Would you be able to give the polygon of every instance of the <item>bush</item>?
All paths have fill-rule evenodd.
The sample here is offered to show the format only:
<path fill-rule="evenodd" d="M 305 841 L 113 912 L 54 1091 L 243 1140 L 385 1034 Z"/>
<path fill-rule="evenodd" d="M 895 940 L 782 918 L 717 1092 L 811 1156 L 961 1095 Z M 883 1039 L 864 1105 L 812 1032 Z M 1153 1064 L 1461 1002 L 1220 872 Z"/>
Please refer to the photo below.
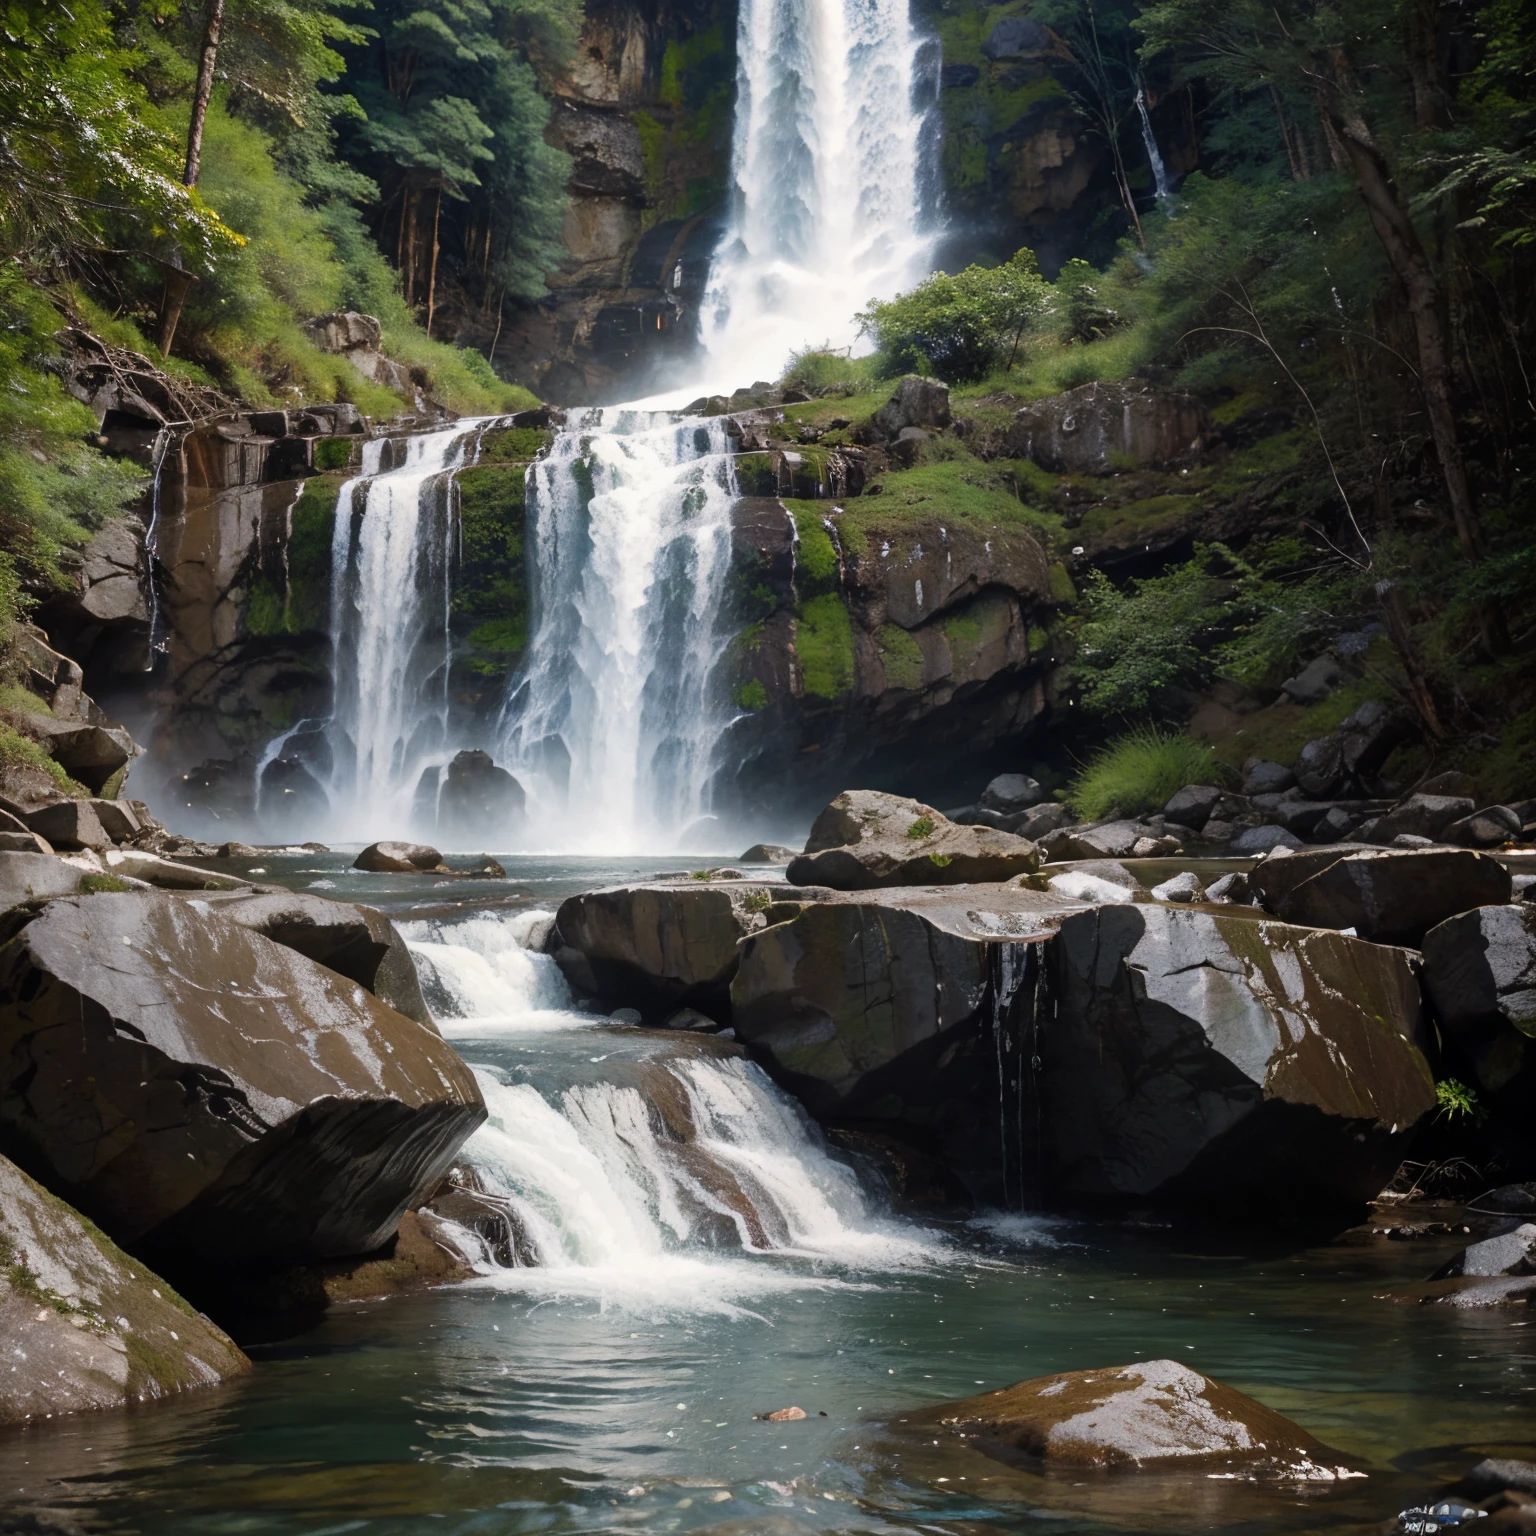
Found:
<path fill-rule="evenodd" d="M 1111 742 L 1085 765 L 1069 785 L 1068 800 L 1077 814 L 1087 821 L 1101 820 L 1113 814 L 1138 815 L 1158 811 L 1175 792 L 1191 784 L 1216 782 L 1221 771 L 1211 748 L 1182 733 L 1165 733 L 1151 725 L 1137 728 Z"/>
<path fill-rule="evenodd" d="M 857 316 L 861 331 L 872 337 L 892 373 L 936 373 L 951 383 L 981 380 L 997 365 L 1011 361 L 1025 332 L 1037 318 L 1049 312 L 1052 304 L 1052 287 L 1040 276 L 1033 253 L 1025 248 L 997 268 L 970 267 L 957 274 L 936 273 L 907 294 L 885 302 L 875 301 Z"/>
<path fill-rule="evenodd" d="M 780 380 L 782 387 L 814 396 L 826 394 L 848 396 L 866 392 L 877 386 L 881 377 L 880 359 L 875 356 L 855 358 L 823 346 L 793 353 Z"/>

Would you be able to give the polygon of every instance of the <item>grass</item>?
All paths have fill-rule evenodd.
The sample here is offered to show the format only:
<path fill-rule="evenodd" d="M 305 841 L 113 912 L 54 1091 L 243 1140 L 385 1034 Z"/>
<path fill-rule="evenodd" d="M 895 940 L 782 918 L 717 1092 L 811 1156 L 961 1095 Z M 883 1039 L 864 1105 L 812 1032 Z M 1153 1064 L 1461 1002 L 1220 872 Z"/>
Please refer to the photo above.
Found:
<path fill-rule="evenodd" d="M 868 393 L 882 383 L 881 360 L 875 355 L 853 358 L 840 351 L 813 348 L 794 354 L 780 381 L 783 387 L 813 394 L 829 391 L 841 396 L 854 396 Z"/>
<path fill-rule="evenodd" d="M 825 700 L 835 700 L 851 692 L 854 680 L 855 657 L 851 621 L 842 599 L 834 592 L 801 602 L 795 624 L 795 642 L 805 695 Z"/>
<path fill-rule="evenodd" d="M 88 792 L 83 786 L 75 782 L 41 745 L 25 736 L 8 724 L 0 723 L 0 766 L 17 768 L 28 767 L 39 769 L 48 774 L 63 793 L 78 798 L 86 797 Z"/>
<path fill-rule="evenodd" d="M 1221 771 L 1213 748 L 1182 733 L 1166 733 L 1151 725 L 1135 729 L 1109 743 L 1080 770 L 1069 786 L 1068 801 L 1084 820 L 1095 821 L 1114 815 L 1136 815 L 1157 812 L 1176 791 L 1192 784 L 1217 782 Z"/>

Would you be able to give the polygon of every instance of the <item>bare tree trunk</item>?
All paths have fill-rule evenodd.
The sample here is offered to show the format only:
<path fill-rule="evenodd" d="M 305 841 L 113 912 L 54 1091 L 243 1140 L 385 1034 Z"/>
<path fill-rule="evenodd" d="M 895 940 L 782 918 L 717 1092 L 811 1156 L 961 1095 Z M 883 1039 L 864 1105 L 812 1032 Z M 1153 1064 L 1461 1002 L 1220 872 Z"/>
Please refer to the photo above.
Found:
<path fill-rule="evenodd" d="M 436 192 L 432 239 L 427 307 L 426 333 L 431 338 L 435 304 L 435 290 L 440 244 L 439 237 L 442 191 L 440 186 Z"/>
<path fill-rule="evenodd" d="M 1444 741 L 1445 733 L 1432 691 L 1414 645 L 1400 594 L 1393 582 L 1383 581 L 1377 584 L 1376 590 L 1389 640 L 1397 654 L 1405 675 L 1410 697 L 1427 731 L 1434 740 Z"/>
<path fill-rule="evenodd" d="M 1423 131 L 1446 126 L 1449 119 L 1447 94 L 1440 70 L 1438 31 L 1438 0 L 1413 0 L 1408 16 L 1407 57 L 1413 93 L 1416 125 Z"/>
<path fill-rule="evenodd" d="M 1440 286 L 1402 196 L 1366 122 L 1350 100 L 1346 61 L 1335 59 L 1336 85 L 1324 95 L 1325 123 L 1352 171 L 1372 224 L 1392 268 L 1404 288 L 1415 333 L 1420 387 L 1463 557 L 1479 562 L 1486 554 L 1486 540 L 1472 499 L 1452 401 L 1452 366 Z M 1494 654 L 1508 648 L 1508 635 L 1501 615 L 1489 604 L 1478 615 L 1485 645 Z"/>
<path fill-rule="evenodd" d="M 199 175 L 204 129 L 213 86 L 224 11 L 224 0 L 208 0 L 198 71 L 191 109 L 184 176 L 185 186 L 195 187 Z"/>

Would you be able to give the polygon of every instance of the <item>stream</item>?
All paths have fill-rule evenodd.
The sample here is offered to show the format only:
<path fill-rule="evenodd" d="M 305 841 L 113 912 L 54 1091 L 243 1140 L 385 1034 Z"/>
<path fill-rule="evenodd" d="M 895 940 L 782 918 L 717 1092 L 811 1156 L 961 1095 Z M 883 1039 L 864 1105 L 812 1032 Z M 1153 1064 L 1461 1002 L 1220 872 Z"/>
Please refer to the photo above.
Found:
<path fill-rule="evenodd" d="M 1536 1436 L 1536 1357 L 1522 1307 L 1477 1312 L 1395 1302 L 1387 1295 L 1430 1273 L 1457 1241 L 1394 1242 L 1359 1229 L 1319 1248 L 1254 1237 L 1198 1237 L 1156 1224 L 1089 1225 L 1008 1212 L 930 1223 L 893 1216 L 790 1101 L 728 1043 L 618 1024 L 575 1008 L 553 963 L 522 944 L 567 893 L 678 869 L 679 860 L 505 856 L 506 881 L 361 875 L 341 851 L 227 861 L 229 870 L 384 907 L 404 927 L 445 1032 L 480 1076 L 493 1116 L 464 1149 L 484 1180 L 512 1198 L 540 1261 L 425 1294 L 333 1307 L 320 1328 L 283 1342 L 252 1345 L 252 1378 L 141 1411 L 38 1425 L 0 1440 L 0 1505 L 42 1505 L 74 1514 L 90 1531 L 257 1536 L 625 1531 L 836 1532 L 1031 1530 L 1336 1530 L 1384 1520 L 1487 1454 L 1530 1455 Z M 1170 1356 L 1260 1398 L 1355 1460 L 1368 1476 L 1280 1490 L 1190 1475 L 1050 1480 L 892 1440 L 904 1409 L 1052 1372 Z M 780 1424 L 753 1417 L 793 1403 L 808 1417 Z"/>

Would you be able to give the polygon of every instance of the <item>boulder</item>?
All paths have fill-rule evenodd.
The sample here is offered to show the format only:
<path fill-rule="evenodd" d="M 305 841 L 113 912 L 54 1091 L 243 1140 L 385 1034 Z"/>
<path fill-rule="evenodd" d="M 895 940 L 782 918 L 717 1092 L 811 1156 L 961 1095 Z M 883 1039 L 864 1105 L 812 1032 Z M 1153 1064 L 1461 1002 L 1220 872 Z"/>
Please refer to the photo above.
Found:
<path fill-rule="evenodd" d="M 436 800 L 437 827 L 443 835 L 459 840 L 468 839 L 472 845 L 503 833 L 513 833 L 524 816 L 526 797 L 520 782 L 507 770 L 496 765 L 489 753 L 478 749 L 458 752 L 446 769 Z"/>
<path fill-rule="evenodd" d="M 1040 946 L 1066 915 L 1087 910 L 1076 900 L 1011 884 L 831 894 L 745 938 L 731 992 L 732 1020 L 739 1040 L 819 1118 L 903 1136 L 940 1157 L 982 1199 L 998 1200 L 1017 1168 L 1016 1128 L 1009 1124 L 1009 1150 L 999 1145 L 997 1030 L 1001 1025 L 1015 1042 L 1030 1025 L 1041 978 Z"/>
<path fill-rule="evenodd" d="M 1106 474 L 1124 464 L 1142 468 L 1164 465 L 1199 454 L 1205 429 L 1205 412 L 1197 396 L 1187 391 L 1162 389 L 1143 384 L 1090 383 L 1056 396 L 1037 400 L 1019 410 L 1008 432 L 1005 456 L 1029 459 L 1049 470 L 1069 474 Z"/>
<path fill-rule="evenodd" d="M 0 852 L 20 852 L 50 855 L 54 852 L 50 844 L 36 833 L 24 831 L 0 831 Z"/>
<path fill-rule="evenodd" d="M 360 349 L 378 350 L 382 343 L 382 324 L 377 317 L 354 311 L 339 311 L 318 317 L 305 323 L 304 327 L 312 343 L 323 352 L 341 354 Z"/>
<path fill-rule="evenodd" d="M 1172 1467 L 1239 1469 L 1212 1475 L 1270 1476 L 1287 1480 L 1323 1476 L 1346 1461 L 1290 1420 L 1232 1388 L 1172 1360 L 1164 1359 L 1099 1370 L 1071 1372 L 1029 1380 L 1001 1390 L 917 1409 L 904 1419 L 928 1437 L 954 1436 L 995 1459 L 1034 1470 L 1090 1471 Z"/>
<path fill-rule="evenodd" d="M 1536 1224 L 1525 1222 L 1468 1245 L 1437 1271 L 1430 1278 L 1518 1276 L 1536 1273 Z"/>
<path fill-rule="evenodd" d="M 155 854 L 133 849 L 113 849 L 105 854 L 105 863 L 109 872 L 131 879 L 140 880 L 159 889 L 182 891 L 226 891 L 251 889 L 251 882 L 236 876 L 173 861 Z"/>
<path fill-rule="evenodd" d="M 1004 829 L 1031 840 L 1037 840 L 1049 833 L 1072 824 L 1075 818 L 1069 808 L 1063 804 L 1051 802 L 1038 805 L 1026 812 L 1010 827 Z"/>
<path fill-rule="evenodd" d="M 873 414 L 872 424 L 885 438 L 896 439 L 905 428 L 947 428 L 951 421 L 948 386 L 940 381 L 909 374 L 900 380 L 889 400 Z"/>
<path fill-rule="evenodd" d="M 1234 871 L 1219 877 L 1204 890 L 1204 901 L 1217 904 L 1231 903 L 1246 904 L 1251 900 L 1251 889 L 1248 875 L 1242 872 Z"/>
<path fill-rule="evenodd" d="M 1163 816 L 1174 822 L 1197 831 L 1204 826 L 1223 797 L 1223 791 L 1212 785 L 1191 785 L 1177 791 L 1163 807 Z"/>
<path fill-rule="evenodd" d="M 1312 661 L 1296 675 L 1281 684 L 1281 690 L 1292 702 L 1305 705 L 1320 702 L 1332 693 L 1348 679 L 1348 675 L 1331 654 L 1325 653 Z"/>
<path fill-rule="evenodd" d="M 1394 748 L 1412 735 L 1413 725 L 1405 716 L 1394 712 L 1379 701 L 1371 700 L 1362 705 L 1331 734 L 1308 743 L 1301 749 L 1294 772 L 1297 784 L 1309 795 L 1317 799 L 1334 799 L 1354 789 L 1369 793 L 1369 781 L 1377 774 Z"/>
<path fill-rule="evenodd" d="M 120 799 L 92 799 L 87 802 L 95 813 L 106 835 L 115 843 L 126 842 L 138 835 L 145 828 L 131 803 Z"/>
<path fill-rule="evenodd" d="M 1504 905 L 1483 905 L 1451 917 L 1429 929 L 1423 940 L 1425 983 L 1443 1026 L 1453 1037 L 1506 1025 L 1536 1040 L 1536 906 L 1523 902 Z"/>
<path fill-rule="evenodd" d="M 1029 54 L 1055 51 L 1058 44 L 1049 29 L 1043 25 L 1023 17 L 1007 17 L 996 22 L 982 45 L 983 55 L 994 61 Z"/>
<path fill-rule="evenodd" d="M 436 1028 L 423 996 L 411 952 L 390 919 L 371 907 L 331 900 L 301 892 L 251 891 L 217 898 L 208 905 L 220 915 L 355 982 L 416 1023 Z"/>
<path fill-rule="evenodd" d="M 76 893 L 80 888 L 80 880 L 89 870 L 50 853 L 30 849 L 16 850 L 0 850 L 0 912 L 28 900 Z"/>
<path fill-rule="evenodd" d="M 1121 820 L 1112 822 L 1065 827 L 1044 836 L 1039 844 L 1048 863 L 1070 861 L 1154 857 L 1178 852 L 1178 840 L 1161 833 L 1157 828 L 1138 821 Z"/>
<path fill-rule="evenodd" d="M 1116 904 L 1064 917 L 1050 951 L 1056 1018 L 1042 1034 L 1037 1094 L 1044 1196 L 1050 1203 L 1153 1202 L 1231 1218 L 1246 1210 L 1308 1216 L 1374 1198 L 1396 1168 L 1417 1123 L 1436 1106 L 1434 1079 L 1418 1044 L 1421 1003 L 1413 966 L 1407 953 L 1332 932 L 1297 928 L 1234 911 Z"/>
<path fill-rule="evenodd" d="M 486 1112 L 472 1073 L 435 1032 L 390 1008 L 356 984 L 219 914 L 211 903 L 149 891 L 54 899 L 38 913 L 17 912 L 0 955 L 0 1145 L 119 1240 L 173 1258 L 208 1264 L 370 1252 L 384 1242 L 416 1192 L 431 1187 Z"/>
<path fill-rule="evenodd" d="M 110 846 L 111 842 L 90 801 L 62 798 L 32 811 L 24 816 L 28 828 L 58 848 L 103 850 Z"/>
<path fill-rule="evenodd" d="M 1249 763 L 1246 769 L 1243 786 L 1243 793 L 1248 796 L 1270 793 L 1281 793 L 1291 788 L 1297 782 L 1291 769 L 1280 764 L 1263 760 Z"/>
<path fill-rule="evenodd" d="M 1523 829 L 1520 816 L 1508 806 L 1497 805 L 1488 807 L 1452 822 L 1441 831 L 1438 838 L 1440 842 L 1462 847 L 1479 848 L 1493 848 L 1519 838 Z"/>
<path fill-rule="evenodd" d="M 0 1426 L 13 1426 L 88 1410 L 130 1406 L 249 1373 L 250 1362 L 230 1338 L 180 1298 L 167 1283 L 132 1259 L 105 1235 L 4 1157 L 0 1159 L 0 1335 L 5 1341 L 4 1364 L 0 1364 Z"/>
<path fill-rule="evenodd" d="M 1243 828 L 1230 838 L 1229 849 L 1233 856 L 1247 857 L 1267 854 L 1277 848 L 1299 848 L 1303 846 L 1303 839 L 1295 833 L 1280 825 L 1271 824 L 1254 827 Z"/>
<path fill-rule="evenodd" d="M 1203 882 L 1200 876 L 1191 871 L 1185 871 L 1153 887 L 1151 893 L 1154 899 L 1185 904 L 1202 900 L 1205 894 Z"/>
<path fill-rule="evenodd" d="M 738 941 L 768 922 L 766 914 L 776 898 L 789 895 L 784 886 L 744 880 L 719 883 L 689 879 L 609 888 L 568 897 L 559 907 L 555 924 L 563 945 L 584 957 L 591 993 L 609 1002 L 637 1003 L 646 1015 L 659 1016 L 686 1004 L 725 1022 L 730 982 L 736 970 Z"/>
<path fill-rule="evenodd" d="M 825 885 L 842 891 L 911 885 L 952 884 L 1002 881 L 1038 868 L 1041 854 L 1033 842 L 991 828 L 955 825 L 937 811 L 914 800 L 874 791 L 847 791 L 832 801 L 814 821 L 804 852 L 790 863 L 786 877 L 794 885 Z"/>
<path fill-rule="evenodd" d="M 371 872 L 406 873 L 441 872 L 445 869 L 440 851 L 427 845 L 388 841 L 374 843 L 363 849 L 354 862 L 354 868 Z"/>
<path fill-rule="evenodd" d="M 742 863 L 788 864 L 796 855 L 798 851 L 784 845 L 760 843 L 754 845 L 739 856 Z"/>
<path fill-rule="evenodd" d="M 1508 904 L 1512 892 L 1509 872 L 1490 856 L 1468 850 L 1424 849 L 1349 853 L 1320 863 L 1317 872 L 1270 897 L 1264 870 L 1255 871 L 1255 883 L 1265 904 L 1287 922 L 1324 928 L 1354 929 L 1360 936 L 1383 944 L 1418 944 L 1428 930 L 1452 916 L 1482 906 Z"/>
<path fill-rule="evenodd" d="M 29 728 L 41 741 L 55 761 L 73 778 L 93 790 L 100 790 L 114 774 L 131 760 L 134 753 L 134 745 L 127 731 L 121 728 L 79 721 L 35 717 L 29 721 Z"/>
<path fill-rule="evenodd" d="M 1467 798 L 1421 794 L 1411 795 L 1371 824 L 1370 833 L 1373 841 L 1385 843 L 1402 834 L 1437 840 L 1450 825 L 1472 815 L 1475 803 Z"/>
<path fill-rule="evenodd" d="M 1045 791 L 1035 779 L 1026 775 L 1009 773 L 996 776 L 988 784 L 978 800 L 979 808 L 1005 814 L 1012 814 L 1029 810 L 1045 799 Z"/>
<path fill-rule="evenodd" d="M 1464 772 L 1453 770 L 1447 770 L 1429 777 L 1415 786 L 1415 792 L 1435 796 L 1447 796 L 1472 799 L 1477 795 L 1477 785 L 1472 776 Z"/>

